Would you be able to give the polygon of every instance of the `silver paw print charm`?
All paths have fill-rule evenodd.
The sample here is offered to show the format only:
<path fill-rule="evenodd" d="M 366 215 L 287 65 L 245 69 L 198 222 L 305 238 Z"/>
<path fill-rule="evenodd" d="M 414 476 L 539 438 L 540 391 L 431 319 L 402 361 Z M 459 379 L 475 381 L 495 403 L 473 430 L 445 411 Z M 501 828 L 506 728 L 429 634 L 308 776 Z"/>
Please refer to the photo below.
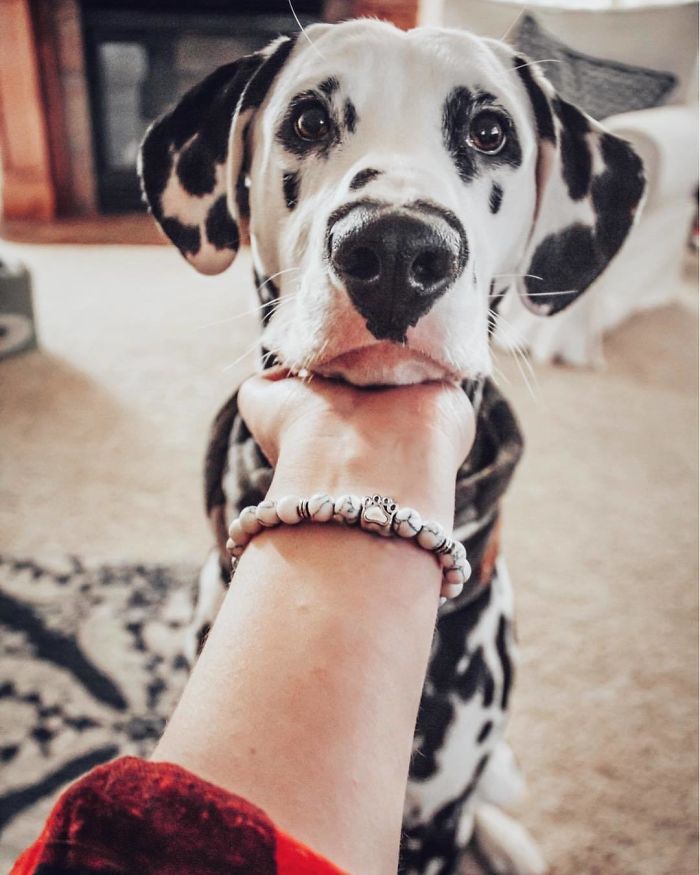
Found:
<path fill-rule="evenodd" d="M 392 498 L 377 495 L 367 496 L 363 499 L 360 517 L 360 526 L 364 529 L 387 537 L 392 535 L 392 522 L 397 509 L 397 505 Z"/>

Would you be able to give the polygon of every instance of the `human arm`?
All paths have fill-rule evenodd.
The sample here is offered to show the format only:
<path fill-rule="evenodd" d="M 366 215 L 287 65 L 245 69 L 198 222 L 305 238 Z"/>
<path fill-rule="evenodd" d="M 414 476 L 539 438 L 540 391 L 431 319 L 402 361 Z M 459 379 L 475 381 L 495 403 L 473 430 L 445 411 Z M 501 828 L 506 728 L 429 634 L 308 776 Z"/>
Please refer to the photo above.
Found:
<path fill-rule="evenodd" d="M 434 557 L 409 543 L 371 537 L 365 532 L 332 526 L 301 525 L 264 531 L 247 546 L 207 644 L 153 758 L 175 762 L 260 806 L 281 827 L 351 872 L 395 872 L 402 810 L 414 727 L 438 604 L 440 572 Z M 277 465 L 269 496 L 382 492 L 451 528 L 456 470 L 468 451 L 473 435 L 472 411 L 460 389 L 435 384 L 397 389 L 361 391 L 316 380 L 309 387 L 296 380 L 269 381 L 259 377 L 244 386 L 239 398 L 240 409 L 268 457 Z"/>

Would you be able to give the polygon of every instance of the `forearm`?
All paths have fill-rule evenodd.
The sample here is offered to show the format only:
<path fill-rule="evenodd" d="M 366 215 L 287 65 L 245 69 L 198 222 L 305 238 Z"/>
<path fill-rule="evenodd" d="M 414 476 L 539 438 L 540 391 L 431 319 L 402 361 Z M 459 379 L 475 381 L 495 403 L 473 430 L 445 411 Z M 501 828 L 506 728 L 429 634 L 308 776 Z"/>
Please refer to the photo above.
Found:
<path fill-rule="evenodd" d="M 258 804 L 282 827 L 351 872 L 394 872 L 412 736 L 433 631 L 440 585 L 440 572 L 434 558 L 412 544 L 370 537 L 367 533 L 331 526 L 302 525 L 263 532 L 246 547 L 230 591 L 178 708 L 154 756 L 176 762 Z M 332 463 L 307 471 L 301 459 L 281 458 L 270 495 L 307 494 L 315 490 L 363 492 L 395 489 L 394 497 L 451 526 L 454 494 L 454 477 L 439 471 L 440 459 L 411 458 L 400 452 L 374 467 L 346 447 L 342 466 Z"/>

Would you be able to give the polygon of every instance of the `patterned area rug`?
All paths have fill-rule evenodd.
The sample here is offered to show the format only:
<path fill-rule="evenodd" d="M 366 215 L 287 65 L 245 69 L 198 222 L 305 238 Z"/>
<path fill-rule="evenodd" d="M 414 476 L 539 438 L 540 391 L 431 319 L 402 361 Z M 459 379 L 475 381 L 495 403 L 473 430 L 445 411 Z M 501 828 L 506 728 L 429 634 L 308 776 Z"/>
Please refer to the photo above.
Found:
<path fill-rule="evenodd" d="M 96 764 L 123 754 L 148 755 L 160 735 L 187 677 L 188 669 L 182 653 L 183 628 L 189 619 L 197 568 L 148 565 L 87 566 L 75 558 L 48 566 L 0 556 L 0 871 L 7 871 L 12 861 L 37 835 L 60 789 Z"/>

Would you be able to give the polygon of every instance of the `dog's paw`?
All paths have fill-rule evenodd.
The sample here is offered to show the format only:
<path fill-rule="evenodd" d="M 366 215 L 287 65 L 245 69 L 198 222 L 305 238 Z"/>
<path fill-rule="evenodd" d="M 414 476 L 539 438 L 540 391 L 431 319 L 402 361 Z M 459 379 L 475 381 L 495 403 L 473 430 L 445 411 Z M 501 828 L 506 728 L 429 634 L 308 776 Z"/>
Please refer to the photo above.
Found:
<path fill-rule="evenodd" d="M 478 850 L 494 875 L 546 875 L 548 867 L 535 841 L 525 828 L 515 820 L 497 807 L 486 803 L 480 803 L 475 810 L 474 837 Z"/>

